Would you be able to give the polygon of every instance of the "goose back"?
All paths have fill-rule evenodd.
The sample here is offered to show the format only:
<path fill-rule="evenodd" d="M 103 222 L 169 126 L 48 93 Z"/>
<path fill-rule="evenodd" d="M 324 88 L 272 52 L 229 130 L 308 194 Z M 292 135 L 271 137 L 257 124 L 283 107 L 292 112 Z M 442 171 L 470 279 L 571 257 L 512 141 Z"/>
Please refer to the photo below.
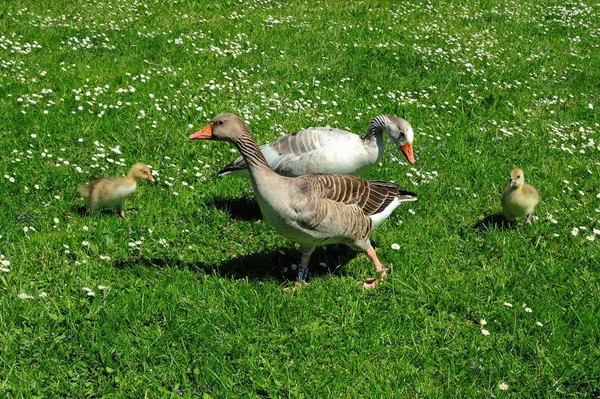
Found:
<path fill-rule="evenodd" d="M 381 158 L 378 147 L 366 147 L 363 141 L 359 136 L 343 130 L 325 127 L 316 127 L 302 130 L 293 134 L 283 136 L 271 143 L 266 144 L 260 147 L 270 167 L 277 173 L 285 176 L 294 177 L 310 174 L 321 173 L 348 174 L 356 175 L 367 169 Z M 222 168 L 216 175 L 223 176 L 230 173 L 245 177 L 249 177 L 246 163 L 242 156 Z M 349 154 L 354 154 L 350 159 Z"/>

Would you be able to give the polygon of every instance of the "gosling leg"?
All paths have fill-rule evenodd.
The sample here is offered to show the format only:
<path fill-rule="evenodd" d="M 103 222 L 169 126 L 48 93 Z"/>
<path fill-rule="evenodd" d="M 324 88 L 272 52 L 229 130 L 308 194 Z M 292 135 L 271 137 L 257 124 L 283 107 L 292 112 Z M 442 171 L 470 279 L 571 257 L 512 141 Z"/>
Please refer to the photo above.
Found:
<path fill-rule="evenodd" d="M 530 213 L 529 213 L 526 219 L 525 224 L 531 224 L 533 217 L 534 213 L 532 212 Z"/>

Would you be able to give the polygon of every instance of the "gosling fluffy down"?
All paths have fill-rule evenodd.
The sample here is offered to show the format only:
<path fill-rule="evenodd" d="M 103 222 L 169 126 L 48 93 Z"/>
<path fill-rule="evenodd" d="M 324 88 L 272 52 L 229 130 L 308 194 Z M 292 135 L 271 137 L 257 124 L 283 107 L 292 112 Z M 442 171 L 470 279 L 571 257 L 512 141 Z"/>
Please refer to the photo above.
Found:
<path fill-rule="evenodd" d="M 136 163 L 131 168 L 126 176 L 118 178 L 102 178 L 81 186 L 77 189 L 81 195 L 86 201 L 86 207 L 89 212 L 93 212 L 99 209 L 117 208 L 119 216 L 125 218 L 124 209 L 125 200 L 135 192 L 137 185 L 136 181 L 141 178 L 151 182 L 155 182 L 148 167 L 148 166 L 142 163 Z"/>
<path fill-rule="evenodd" d="M 530 224 L 533 217 L 535 206 L 540 202 L 540 195 L 534 187 L 525 183 L 524 174 L 521 169 L 517 168 L 511 172 L 509 185 L 506 188 L 502 196 L 502 205 L 504 216 L 509 222 L 513 222 L 519 217 L 527 216 L 525 223 Z"/>

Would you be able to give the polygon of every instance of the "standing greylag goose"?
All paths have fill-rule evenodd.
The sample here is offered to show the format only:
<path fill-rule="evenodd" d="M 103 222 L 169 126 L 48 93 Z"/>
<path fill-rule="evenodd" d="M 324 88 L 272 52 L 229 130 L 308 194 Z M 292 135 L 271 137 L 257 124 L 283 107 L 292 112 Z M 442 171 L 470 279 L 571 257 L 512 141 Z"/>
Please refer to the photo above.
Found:
<path fill-rule="evenodd" d="M 261 150 L 271 168 L 279 174 L 292 177 L 318 173 L 354 175 L 358 176 L 362 172 L 379 162 L 383 156 L 384 146 L 383 132 L 387 133 L 393 141 L 399 145 L 408 162 L 414 165 L 413 146 L 414 132 L 408 121 L 395 116 L 380 115 L 371 119 L 366 135 L 362 137 L 350 132 L 338 129 L 326 127 L 315 127 L 305 129 L 293 134 L 283 136 L 273 142 L 261 146 Z M 249 178 L 246 161 L 240 157 L 222 168 L 216 175 L 221 176 L 231 173 Z"/>
<path fill-rule="evenodd" d="M 502 205 L 505 218 L 510 222 L 514 222 L 517 217 L 527 216 L 525 223 L 531 223 L 533 216 L 535 206 L 540 202 L 540 196 L 537 190 L 532 186 L 525 183 L 523 170 L 517 168 L 511 171 L 510 182 L 504 191 L 502 198 Z"/>
<path fill-rule="evenodd" d="M 348 175 L 308 175 L 296 178 L 281 176 L 271 169 L 244 122 L 233 114 L 222 114 L 212 119 L 209 125 L 200 131 L 191 135 L 190 139 L 202 139 L 226 141 L 232 142 L 239 150 L 248 166 L 254 189 L 262 214 L 269 224 L 273 226 L 279 234 L 301 245 L 301 266 L 298 277 L 299 283 L 305 283 L 308 276 L 308 265 L 310 257 L 317 245 L 340 243 L 346 244 L 356 250 L 364 251 L 374 265 L 379 278 L 387 277 L 387 271 L 377 258 L 376 253 L 369 240 L 370 232 L 387 218 L 397 206 L 404 202 L 417 200 L 417 194 L 402 190 L 394 183 L 364 180 Z M 365 282 L 365 288 L 373 288 L 378 279 L 370 279 Z"/>
<path fill-rule="evenodd" d="M 136 163 L 130 169 L 127 176 L 118 178 L 102 178 L 81 186 L 77 189 L 86 201 L 86 206 L 89 212 L 93 212 L 98 209 L 111 208 L 117 208 L 119 216 L 125 218 L 124 209 L 125 200 L 133 194 L 137 186 L 136 179 L 145 179 L 151 182 L 155 181 L 147 165 L 140 163 Z"/>

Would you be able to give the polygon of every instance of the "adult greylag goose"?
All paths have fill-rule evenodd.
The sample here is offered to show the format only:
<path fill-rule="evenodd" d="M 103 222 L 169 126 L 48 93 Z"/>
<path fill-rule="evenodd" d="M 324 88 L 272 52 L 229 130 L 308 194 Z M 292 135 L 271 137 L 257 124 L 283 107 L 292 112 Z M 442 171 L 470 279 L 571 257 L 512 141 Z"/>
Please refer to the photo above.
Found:
<path fill-rule="evenodd" d="M 155 181 L 147 165 L 140 163 L 136 163 L 130 169 L 126 176 L 118 178 L 101 178 L 90 183 L 81 186 L 77 189 L 86 202 L 87 211 L 93 212 L 98 209 L 117 208 L 119 216 L 125 218 L 124 209 L 125 200 L 135 192 L 137 185 L 136 181 L 139 179 L 144 179 L 151 182 Z"/>
<path fill-rule="evenodd" d="M 502 197 L 502 205 L 505 218 L 510 222 L 514 222 L 517 217 L 527 216 L 525 223 L 531 223 L 533 216 L 535 206 L 540 202 L 540 195 L 534 187 L 525 183 L 523 170 L 517 168 L 511 171 L 509 184 L 504 191 Z"/>
<path fill-rule="evenodd" d="M 371 119 L 366 135 L 362 137 L 348 131 L 326 127 L 317 127 L 309 128 L 281 137 L 275 141 L 261 146 L 261 150 L 270 167 L 279 174 L 294 177 L 310 174 L 319 173 L 353 175 L 357 176 L 380 161 L 383 155 L 384 147 L 384 141 L 383 132 L 387 133 L 394 143 L 398 144 L 409 163 L 414 164 L 413 146 L 414 132 L 409 122 L 399 117 L 386 115 L 380 115 Z M 222 168 L 216 175 L 223 176 L 230 173 L 249 178 L 246 161 L 240 157 Z"/>
<path fill-rule="evenodd" d="M 190 135 L 190 139 L 206 139 L 232 142 L 241 153 L 248 167 L 257 200 L 264 218 L 281 235 L 300 244 L 301 250 L 300 268 L 298 278 L 299 283 L 305 283 L 308 277 L 308 266 L 310 257 L 317 245 L 340 243 L 346 244 L 358 251 L 364 251 L 374 265 L 379 278 L 387 277 L 387 271 L 378 259 L 369 239 L 370 232 L 387 218 L 397 206 L 404 202 L 417 200 L 417 194 L 402 190 L 394 183 L 364 180 L 348 175 L 331 174 L 307 175 L 295 178 L 285 177 L 274 172 L 271 168 L 244 122 L 234 114 L 222 114 L 212 119 L 210 123 L 200 131 Z M 368 279 L 365 283 L 365 288 L 373 288 L 377 283 L 377 279 Z"/>

